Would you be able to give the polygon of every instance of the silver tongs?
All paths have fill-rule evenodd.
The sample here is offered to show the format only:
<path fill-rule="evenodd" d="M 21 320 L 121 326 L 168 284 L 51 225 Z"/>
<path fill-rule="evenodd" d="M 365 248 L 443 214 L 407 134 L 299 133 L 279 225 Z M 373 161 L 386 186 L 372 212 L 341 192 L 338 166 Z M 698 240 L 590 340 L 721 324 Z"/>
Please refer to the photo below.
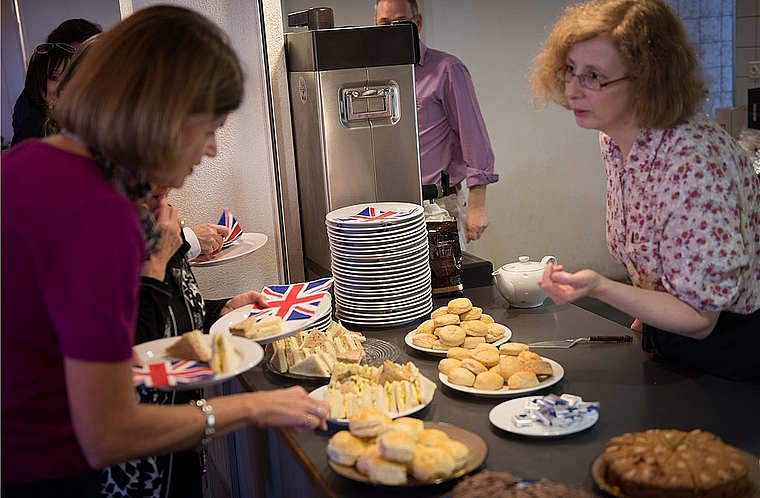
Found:
<path fill-rule="evenodd" d="M 580 342 L 632 342 L 633 337 L 629 335 L 623 335 L 621 336 L 593 336 L 582 338 L 572 338 L 560 340 L 544 341 L 532 343 L 528 345 L 531 349 L 536 348 L 547 348 L 564 349 L 569 348 Z"/>

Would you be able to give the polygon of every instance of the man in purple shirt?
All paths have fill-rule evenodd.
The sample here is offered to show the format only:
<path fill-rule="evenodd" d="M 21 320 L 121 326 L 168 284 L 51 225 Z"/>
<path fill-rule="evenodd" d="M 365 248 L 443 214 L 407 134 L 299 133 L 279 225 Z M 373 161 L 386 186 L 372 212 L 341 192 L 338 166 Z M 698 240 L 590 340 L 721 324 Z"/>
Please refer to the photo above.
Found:
<path fill-rule="evenodd" d="M 421 172 L 423 184 L 439 183 L 441 171 L 447 171 L 450 176 L 450 185 L 457 191 L 438 202 L 458 219 L 461 243 L 479 239 L 489 222 L 485 207 L 486 185 L 498 181 L 498 176 L 494 171 L 494 156 L 483 118 L 481 114 L 470 75 L 464 64 L 453 55 L 429 48 L 420 41 L 420 61 L 415 70 Z M 416 0 L 377 0 L 375 6 L 374 25 L 388 25 L 396 21 L 413 21 L 421 32 L 422 26 L 422 17 L 419 13 Z M 465 179 L 469 194 L 466 199 L 462 185 Z"/>

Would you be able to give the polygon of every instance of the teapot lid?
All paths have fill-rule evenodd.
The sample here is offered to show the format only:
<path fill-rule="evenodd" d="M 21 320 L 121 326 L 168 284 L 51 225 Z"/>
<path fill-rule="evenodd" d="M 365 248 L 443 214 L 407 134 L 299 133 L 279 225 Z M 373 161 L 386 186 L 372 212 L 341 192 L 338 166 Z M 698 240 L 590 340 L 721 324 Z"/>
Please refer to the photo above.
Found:
<path fill-rule="evenodd" d="M 507 264 L 500 268 L 507 271 L 522 272 L 543 271 L 549 262 L 556 264 L 556 259 L 552 256 L 546 256 L 539 262 L 530 261 L 528 256 L 524 255 L 519 257 L 519 261 Z"/>

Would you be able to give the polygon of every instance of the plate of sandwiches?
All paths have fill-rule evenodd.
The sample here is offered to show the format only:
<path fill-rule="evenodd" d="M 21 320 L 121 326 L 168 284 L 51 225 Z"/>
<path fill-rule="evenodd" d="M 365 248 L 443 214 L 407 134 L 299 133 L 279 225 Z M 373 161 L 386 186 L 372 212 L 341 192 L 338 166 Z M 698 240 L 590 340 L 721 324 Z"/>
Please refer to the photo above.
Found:
<path fill-rule="evenodd" d="M 463 358 L 458 366 L 453 358 L 446 358 L 439 363 L 439 379 L 442 384 L 452 389 L 469 394 L 484 397 L 509 397 L 536 392 L 556 384 L 564 377 L 564 368 L 554 360 L 540 356 L 530 351 L 522 351 L 519 356 L 508 356 L 497 360 L 498 364 L 492 367 L 488 367 L 474 358 Z"/>
<path fill-rule="evenodd" d="M 432 400 L 437 387 L 434 382 L 422 375 L 412 362 L 401 364 L 387 360 L 379 367 L 365 365 L 338 363 L 333 371 L 329 384 L 311 392 L 310 396 L 326 402 L 330 405 L 329 422 L 339 425 L 347 425 L 351 416 L 363 409 L 374 409 L 393 419 L 410 415 L 424 409 Z"/>
<path fill-rule="evenodd" d="M 383 415 L 370 409 L 357 413 L 349 422 L 348 429 L 337 432 L 329 439 L 327 447 L 328 465 L 337 474 L 351 480 L 376 486 L 415 487 L 442 483 L 457 479 L 478 469 L 486 459 L 488 452 L 487 442 L 476 433 L 450 424 L 424 421 L 409 417 L 382 420 Z"/>
<path fill-rule="evenodd" d="M 177 337 L 164 338 L 136 345 L 133 348 L 141 362 L 140 366 L 133 367 L 133 384 L 165 391 L 180 390 L 189 390 L 221 383 L 258 365 L 264 359 L 264 350 L 260 345 L 253 341 L 223 333 L 205 334 L 198 330 L 194 330 Z"/>

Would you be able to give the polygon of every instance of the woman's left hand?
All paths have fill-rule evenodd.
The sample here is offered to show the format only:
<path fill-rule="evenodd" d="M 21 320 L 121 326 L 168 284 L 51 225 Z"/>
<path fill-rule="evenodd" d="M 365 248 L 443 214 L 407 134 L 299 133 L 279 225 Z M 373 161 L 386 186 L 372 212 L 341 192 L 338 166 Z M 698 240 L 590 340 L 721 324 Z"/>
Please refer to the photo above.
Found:
<path fill-rule="evenodd" d="M 225 305 L 220 312 L 220 317 L 236 309 L 249 304 L 257 304 L 262 307 L 267 307 L 267 302 L 265 296 L 259 292 L 253 291 L 249 291 L 242 294 L 237 295 L 231 298 Z"/>

